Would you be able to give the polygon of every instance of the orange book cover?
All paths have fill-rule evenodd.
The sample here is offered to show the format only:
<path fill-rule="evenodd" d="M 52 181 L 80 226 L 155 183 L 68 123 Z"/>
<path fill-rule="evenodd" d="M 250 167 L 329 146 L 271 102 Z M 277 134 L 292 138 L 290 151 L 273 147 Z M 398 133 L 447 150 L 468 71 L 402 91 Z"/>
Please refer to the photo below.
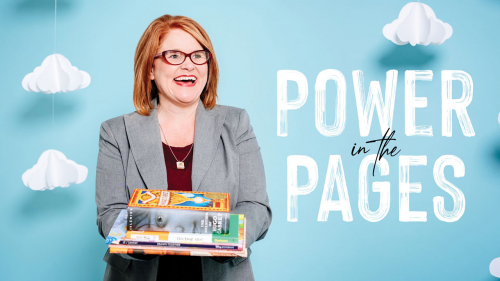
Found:
<path fill-rule="evenodd" d="M 202 192 L 192 192 L 165 190 L 135 189 L 129 201 L 128 207 L 127 224 L 127 230 L 134 231 L 161 231 L 175 233 L 225 234 L 228 233 L 230 226 L 230 198 L 228 193 Z"/>
<path fill-rule="evenodd" d="M 128 207 L 151 208 L 173 209 L 184 210 L 191 210 L 211 212 L 230 212 L 230 193 L 202 192 L 190 192 L 184 191 L 162 190 L 139 189 L 135 189 L 129 202 Z"/>

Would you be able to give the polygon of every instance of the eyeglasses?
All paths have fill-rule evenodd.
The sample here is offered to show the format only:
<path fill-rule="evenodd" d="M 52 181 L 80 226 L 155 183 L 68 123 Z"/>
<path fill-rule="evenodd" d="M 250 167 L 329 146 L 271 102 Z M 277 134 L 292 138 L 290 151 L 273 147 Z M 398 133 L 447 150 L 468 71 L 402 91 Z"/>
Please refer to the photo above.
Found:
<path fill-rule="evenodd" d="M 154 59 L 162 57 L 164 62 L 171 65 L 180 65 L 185 61 L 186 57 L 190 57 L 192 62 L 197 65 L 202 65 L 208 62 L 210 58 L 210 52 L 205 50 L 200 50 L 187 54 L 181 51 L 173 50 L 168 50 L 155 55 Z"/>

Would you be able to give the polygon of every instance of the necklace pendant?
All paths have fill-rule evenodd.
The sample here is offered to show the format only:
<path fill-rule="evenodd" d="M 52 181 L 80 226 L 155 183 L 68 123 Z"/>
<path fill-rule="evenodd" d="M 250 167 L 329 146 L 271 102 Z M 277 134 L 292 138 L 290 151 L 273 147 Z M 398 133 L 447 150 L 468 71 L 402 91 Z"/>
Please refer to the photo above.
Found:
<path fill-rule="evenodd" d="M 185 169 L 184 162 L 180 161 L 175 163 L 177 164 L 177 169 Z"/>

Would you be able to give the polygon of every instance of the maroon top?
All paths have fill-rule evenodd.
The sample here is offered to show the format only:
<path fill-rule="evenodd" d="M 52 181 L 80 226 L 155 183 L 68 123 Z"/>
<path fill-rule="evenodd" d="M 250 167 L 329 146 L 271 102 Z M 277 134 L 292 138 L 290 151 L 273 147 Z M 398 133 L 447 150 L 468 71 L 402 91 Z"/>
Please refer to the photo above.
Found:
<path fill-rule="evenodd" d="M 183 147 L 172 147 L 169 148 L 166 144 L 162 142 L 163 146 L 163 150 L 167 174 L 168 189 L 171 190 L 192 191 L 192 184 L 191 180 L 192 168 L 193 152 L 191 148 L 193 144 Z M 177 159 L 181 162 L 185 157 L 184 164 L 185 169 L 177 169 L 177 161 L 172 154 L 172 151 Z"/>
<path fill-rule="evenodd" d="M 193 144 L 191 144 L 185 147 L 171 147 L 172 150 L 163 142 L 163 150 L 167 174 L 168 189 L 173 190 L 192 191 L 192 185 L 191 178 L 192 170 L 193 150 L 190 150 Z M 202 276 L 201 257 L 195 256 L 181 256 L 163 255 L 165 256 L 160 256 L 157 277 L 157 281 L 172 280 L 181 280 L 189 277 L 189 280 L 202 280 Z M 186 157 L 184 161 L 185 169 L 177 169 L 176 160 L 172 154 L 172 151 L 180 162 Z M 189 154 L 186 158 L 187 152 Z"/>

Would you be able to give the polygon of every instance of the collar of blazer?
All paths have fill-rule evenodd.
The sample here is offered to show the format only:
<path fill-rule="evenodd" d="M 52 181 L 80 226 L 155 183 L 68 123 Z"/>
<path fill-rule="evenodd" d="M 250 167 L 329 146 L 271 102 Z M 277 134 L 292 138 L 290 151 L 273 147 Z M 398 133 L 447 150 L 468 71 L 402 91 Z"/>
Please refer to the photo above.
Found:
<path fill-rule="evenodd" d="M 165 163 L 157 113 L 157 100 L 153 98 L 152 103 L 154 107 L 149 116 L 143 116 L 135 112 L 131 114 L 124 115 L 124 120 L 131 151 L 139 171 L 148 189 L 168 189 Z M 195 133 L 193 153 L 192 182 L 192 191 L 198 191 L 200 184 L 208 169 L 215 154 L 220 138 L 227 108 L 222 106 L 217 105 L 211 110 L 206 109 L 200 99 L 196 110 Z"/>

